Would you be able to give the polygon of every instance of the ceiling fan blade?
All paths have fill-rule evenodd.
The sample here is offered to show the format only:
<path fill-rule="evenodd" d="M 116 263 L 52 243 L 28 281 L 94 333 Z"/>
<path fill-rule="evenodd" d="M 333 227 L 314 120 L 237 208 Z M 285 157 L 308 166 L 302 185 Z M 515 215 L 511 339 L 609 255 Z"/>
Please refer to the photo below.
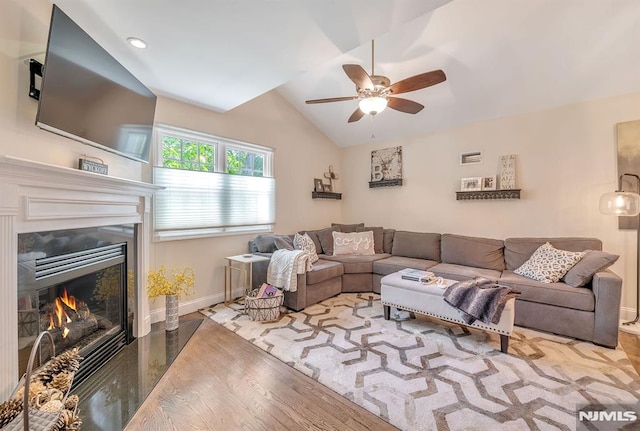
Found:
<path fill-rule="evenodd" d="M 355 122 L 359 120 L 366 114 L 358 108 L 357 108 L 348 119 L 348 123 L 350 123 Z"/>
<path fill-rule="evenodd" d="M 342 97 L 330 98 L 320 99 L 308 100 L 304 103 L 311 104 L 326 103 L 331 102 L 335 102 L 353 100 L 358 98 L 358 96 L 349 96 L 347 97 Z"/>
<path fill-rule="evenodd" d="M 346 64 L 342 66 L 344 71 L 351 80 L 355 83 L 358 88 L 364 89 L 368 89 L 373 90 L 374 86 L 369 75 L 367 73 L 360 65 L 354 64 Z"/>
<path fill-rule="evenodd" d="M 392 109 L 402 112 L 406 113 L 415 114 L 421 111 L 424 107 L 424 106 L 416 102 L 406 99 L 394 97 L 387 97 L 387 106 Z"/>
<path fill-rule="evenodd" d="M 392 94 L 399 94 L 414 91 L 434 85 L 446 81 L 446 74 L 441 70 L 435 70 L 410 77 L 392 84 L 389 89 Z"/>

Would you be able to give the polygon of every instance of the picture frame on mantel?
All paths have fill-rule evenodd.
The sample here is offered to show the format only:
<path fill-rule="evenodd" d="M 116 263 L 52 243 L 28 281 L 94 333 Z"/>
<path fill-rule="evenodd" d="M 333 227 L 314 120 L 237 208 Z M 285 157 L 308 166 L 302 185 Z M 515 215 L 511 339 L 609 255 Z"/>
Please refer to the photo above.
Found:
<path fill-rule="evenodd" d="M 324 192 L 326 191 L 322 179 L 316 178 L 314 180 L 314 190 L 317 192 Z"/>
<path fill-rule="evenodd" d="M 482 183 L 483 177 L 470 177 L 466 178 L 461 178 L 461 186 L 460 190 L 464 192 L 465 191 L 478 191 L 482 190 Z"/>
<path fill-rule="evenodd" d="M 371 179 L 369 183 L 369 188 L 375 188 L 393 186 L 400 186 L 403 184 L 402 171 L 402 146 L 397 146 L 384 149 L 376 150 L 371 151 Z"/>

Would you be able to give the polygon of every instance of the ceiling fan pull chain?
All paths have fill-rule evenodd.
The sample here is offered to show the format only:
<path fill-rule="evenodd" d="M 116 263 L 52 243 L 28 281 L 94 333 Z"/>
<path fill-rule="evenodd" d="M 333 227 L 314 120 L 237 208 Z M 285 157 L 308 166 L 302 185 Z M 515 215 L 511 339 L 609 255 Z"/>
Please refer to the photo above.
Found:
<path fill-rule="evenodd" d="M 376 139 L 374 127 L 374 115 L 369 115 L 370 119 L 371 135 L 370 139 L 372 140 Z"/>

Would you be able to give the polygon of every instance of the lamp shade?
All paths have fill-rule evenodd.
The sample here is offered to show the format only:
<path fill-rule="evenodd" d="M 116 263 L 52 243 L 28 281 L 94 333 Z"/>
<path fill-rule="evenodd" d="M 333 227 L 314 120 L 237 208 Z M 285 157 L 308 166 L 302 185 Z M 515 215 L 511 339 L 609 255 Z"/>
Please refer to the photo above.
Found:
<path fill-rule="evenodd" d="M 640 195 L 636 193 L 616 191 L 616 192 L 605 193 L 601 196 L 599 204 L 599 209 L 602 214 L 625 216 L 635 216 L 640 214 Z"/>
<path fill-rule="evenodd" d="M 360 100 L 359 105 L 359 109 L 366 114 L 373 115 L 382 112 L 386 108 L 387 104 L 387 99 L 383 97 L 371 97 L 365 98 Z"/>

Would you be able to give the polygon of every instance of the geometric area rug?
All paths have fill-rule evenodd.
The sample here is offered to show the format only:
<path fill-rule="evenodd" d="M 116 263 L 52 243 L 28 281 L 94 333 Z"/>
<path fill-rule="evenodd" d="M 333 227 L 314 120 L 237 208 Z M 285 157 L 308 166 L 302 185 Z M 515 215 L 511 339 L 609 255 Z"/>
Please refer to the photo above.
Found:
<path fill-rule="evenodd" d="M 207 316 L 285 363 L 361 406 L 402 430 L 509 430 L 594 430 L 606 428 L 577 421 L 577 410 L 585 405 L 636 412 L 640 398 L 640 379 L 621 348 L 609 349 L 586 342 L 516 327 L 509 344 L 509 354 L 501 354 L 499 336 L 484 331 L 418 315 L 406 321 L 384 320 L 380 296 L 374 293 L 344 293 L 298 312 L 284 312 L 276 322 L 253 322 L 234 305 L 219 304 L 201 312 Z M 618 422 L 614 429 L 636 429 L 637 424 Z"/>

